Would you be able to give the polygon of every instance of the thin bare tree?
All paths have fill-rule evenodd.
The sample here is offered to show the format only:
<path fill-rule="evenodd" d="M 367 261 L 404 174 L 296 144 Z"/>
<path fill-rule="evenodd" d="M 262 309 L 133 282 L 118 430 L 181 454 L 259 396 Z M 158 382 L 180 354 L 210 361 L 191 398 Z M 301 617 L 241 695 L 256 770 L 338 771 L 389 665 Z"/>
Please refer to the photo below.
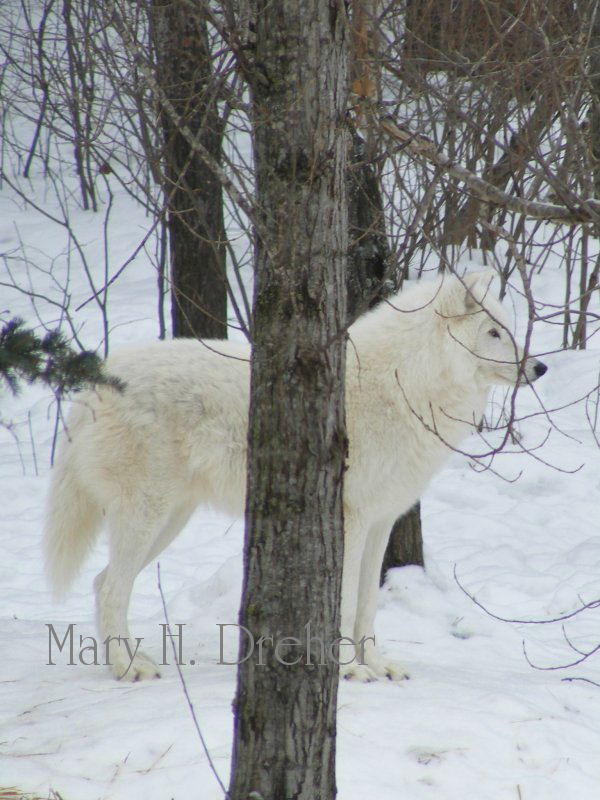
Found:
<path fill-rule="evenodd" d="M 213 59 L 207 21 L 200 3 L 192 7 L 184 0 L 153 0 L 153 38 L 156 55 L 157 82 L 177 115 L 177 120 L 163 110 L 160 116 L 164 139 L 163 161 L 164 190 L 167 201 L 170 253 L 171 306 L 173 335 L 220 339 L 227 337 L 227 301 L 226 246 L 222 187 L 216 176 L 181 133 L 184 124 L 217 162 L 221 163 L 224 120 L 219 112 L 220 84 L 222 77 L 213 73 Z M 161 109 L 161 98 L 157 97 L 157 105 Z"/>

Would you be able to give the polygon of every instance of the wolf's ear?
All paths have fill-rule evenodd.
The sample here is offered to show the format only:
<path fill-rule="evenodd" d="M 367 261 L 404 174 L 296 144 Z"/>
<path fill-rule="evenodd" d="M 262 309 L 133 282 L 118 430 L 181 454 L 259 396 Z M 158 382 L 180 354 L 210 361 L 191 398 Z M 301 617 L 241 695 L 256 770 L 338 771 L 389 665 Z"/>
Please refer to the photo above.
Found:
<path fill-rule="evenodd" d="M 481 310 L 482 303 L 490 289 L 490 285 L 495 275 L 495 271 L 489 269 L 466 274 L 463 280 L 465 291 L 465 307 L 467 313 L 473 313 Z"/>
<path fill-rule="evenodd" d="M 461 279 L 457 277 L 444 277 L 440 291 L 438 310 L 441 316 L 449 318 L 460 317 L 480 311 L 482 302 L 488 292 L 492 280 L 495 276 L 495 272 L 490 269 L 469 273 Z"/>

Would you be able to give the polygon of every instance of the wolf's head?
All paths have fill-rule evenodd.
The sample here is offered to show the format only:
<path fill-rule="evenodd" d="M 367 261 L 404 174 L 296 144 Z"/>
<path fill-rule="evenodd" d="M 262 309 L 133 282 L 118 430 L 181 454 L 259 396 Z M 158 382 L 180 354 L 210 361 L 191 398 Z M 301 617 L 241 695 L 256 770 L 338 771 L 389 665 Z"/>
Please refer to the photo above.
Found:
<path fill-rule="evenodd" d="M 524 358 L 523 348 L 513 337 L 505 310 L 489 289 L 494 275 L 492 270 L 469 273 L 463 279 L 450 278 L 443 281 L 438 298 L 437 311 L 443 321 L 447 321 L 447 327 L 455 345 L 476 359 L 475 371 L 478 381 L 484 385 L 521 385 L 533 382 L 546 373 L 547 365 L 533 357 Z"/>

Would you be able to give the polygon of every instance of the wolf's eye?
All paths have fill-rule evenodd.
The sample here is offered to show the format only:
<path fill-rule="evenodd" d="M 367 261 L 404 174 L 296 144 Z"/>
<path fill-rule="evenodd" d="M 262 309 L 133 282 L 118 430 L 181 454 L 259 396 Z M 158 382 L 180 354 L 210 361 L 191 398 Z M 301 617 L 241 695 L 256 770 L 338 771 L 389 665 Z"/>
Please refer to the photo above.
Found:
<path fill-rule="evenodd" d="M 490 336 L 491 336 L 494 338 L 500 338 L 500 333 L 495 329 L 490 329 L 488 332 Z"/>

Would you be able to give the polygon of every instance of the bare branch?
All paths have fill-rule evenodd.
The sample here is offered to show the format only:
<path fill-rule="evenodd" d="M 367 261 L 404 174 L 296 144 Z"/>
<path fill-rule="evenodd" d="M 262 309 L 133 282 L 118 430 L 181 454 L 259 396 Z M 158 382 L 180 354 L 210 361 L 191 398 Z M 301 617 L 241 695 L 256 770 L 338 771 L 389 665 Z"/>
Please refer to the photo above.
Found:
<path fill-rule="evenodd" d="M 578 199 L 571 207 L 529 200 L 508 194 L 451 159 L 438 149 L 428 137 L 410 131 L 387 116 L 379 119 L 375 123 L 382 132 L 401 145 L 402 149 L 409 153 L 415 158 L 422 159 L 442 169 L 451 176 L 466 184 L 469 189 L 483 201 L 502 207 L 530 218 L 557 222 L 565 224 L 590 223 L 598 224 L 600 220 L 600 200 L 590 198 L 583 200 Z"/>

